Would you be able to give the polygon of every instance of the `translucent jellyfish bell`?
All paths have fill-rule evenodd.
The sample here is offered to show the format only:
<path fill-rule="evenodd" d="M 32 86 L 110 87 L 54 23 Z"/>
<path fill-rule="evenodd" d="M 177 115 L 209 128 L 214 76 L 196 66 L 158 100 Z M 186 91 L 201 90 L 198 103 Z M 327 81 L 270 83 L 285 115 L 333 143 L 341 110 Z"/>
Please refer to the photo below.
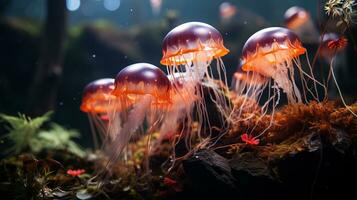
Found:
<path fill-rule="evenodd" d="M 161 60 L 161 64 L 166 65 L 172 66 L 174 65 L 185 64 L 196 61 L 212 61 L 213 58 L 218 58 L 224 56 L 230 51 L 224 47 L 222 35 L 213 27 L 207 24 L 199 22 L 189 22 L 178 26 L 169 32 L 166 36 L 163 41 L 163 56 Z"/>
<path fill-rule="evenodd" d="M 103 141 L 105 137 L 107 130 L 108 114 L 109 110 L 113 109 L 113 105 L 109 103 L 117 98 L 111 93 L 114 89 L 114 79 L 106 78 L 104 79 L 100 79 L 92 82 L 87 85 L 84 90 L 83 95 L 82 102 L 80 107 L 81 111 L 86 112 L 88 116 L 92 131 L 94 143 L 96 148 L 98 147 L 98 141 L 97 134 L 99 134 L 100 140 Z"/>
<path fill-rule="evenodd" d="M 290 29 L 294 31 L 303 41 L 310 42 L 317 42 L 318 38 L 318 32 L 315 27 L 310 15 L 308 11 L 301 7 L 295 6 L 294 6 L 286 10 L 286 11 L 284 15 L 285 22 L 285 26 Z"/>
<path fill-rule="evenodd" d="M 228 2 L 224 2 L 220 4 L 219 9 L 221 20 L 224 22 L 228 22 L 233 16 L 234 18 L 234 16 L 237 12 L 237 7 L 232 4 Z"/>
<path fill-rule="evenodd" d="M 284 15 L 285 23 L 286 27 L 290 29 L 294 29 L 299 27 L 306 23 L 309 19 L 310 18 L 310 14 L 303 8 L 297 6 L 293 6 L 287 10 L 286 11 Z"/>
<path fill-rule="evenodd" d="M 347 44 L 347 40 L 346 38 L 335 33 L 326 33 L 321 37 L 321 41 L 320 54 L 322 56 L 329 61 L 330 61 L 331 58 L 336 54 L 343 51 L 346 48 Z"/>
<path fill-rule="evenodd" d="M 143 96 L 147 95 L 151 96 L 153 105 L 161 105 L 166 106 L 170 104 L 170 82 L 166 76 L 166 74 L 156 66 L 146 63 L 139 63 L 128 66 L 119 72 L 115 79 L 115 88 L 112 94 L 123 99 L 123 100 L 131 104 L 139 101 Z"/>

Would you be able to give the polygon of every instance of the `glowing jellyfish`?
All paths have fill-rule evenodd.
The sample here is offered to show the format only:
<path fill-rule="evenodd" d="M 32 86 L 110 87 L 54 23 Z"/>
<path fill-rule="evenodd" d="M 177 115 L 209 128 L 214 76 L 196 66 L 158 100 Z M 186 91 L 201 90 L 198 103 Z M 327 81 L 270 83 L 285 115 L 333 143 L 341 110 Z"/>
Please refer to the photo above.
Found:
<path fill-rule="evenodd" d="M 104 78 L 105 79 L 100 79 L 92 82 L 87 85 L 84 90 L 83 95 L 82 102 L 80 107 L 81 111 L 86 112 L 88 115 L 89 120 L 93 136 L 94 143 L 96 148 L 98 148 L 98 141 L 97 134 L 102 142 L 105 138 L 107 133 L 108 113 L 109 109 L 110 110 L 114 108 L 110 106 L 109 102 L 116 98 L 111 94 L 114 89 L 114 79 Z"/>
<path fill-rule="evenodd" d="M 262 109 L 257 109 L 260 101 L 263 94 L 263 91 L 267 86 L 270 82 L 269 78 L 268 78 L 257 73 L 249 71 L 249 72 L 242 71 L 240 67 L 233 75 L 232 83 L 233 93 L 234 91 L 235 106 L 239 105 L 239 112 L 238 116 L 241 116 L 242 113 L 251 112 Z M 266 108 L 268 107 L 263 107 Z"/>
<path fill-rule="evenodd" d="M 279 27 L 273 27 L 269 28 L 266 28 L 255 33 L 247 40 L 243 48 L 242 69 L 245 71 L 252 71 L 273 79 L 274 83 L 273 87 L 278 87 L 282 89 L 287 96 L 288 102 L 291 103 L 302 102 L 301 94 L 296 84 L 295 77 L 295 72 L 294 63 L 298 72 L 299 72 L 301 81 L 303 85 L 305 101 L 307 99 L 305 89 L 318 101 L 318 95 L 316 85 L 316 83 L 324 87 L 324 86 L 315 79 L 312 72 L 311 66 L 309 66 L 310 74 L 303 70 L 299 58 L 300 55 L 304 54 L 306 50 L 302 45 L 298 37 L 293 32 L 288 29 Z M 315 90 L 314 92 L 310 90 L 305 79 L 304 78 L 305 76 L 309 78 L 313 81 Z"/>
<path fill-rule="evenodd" d="M 310 42 L 317 42 L 319 37 L 318 32 L 315 27 L 310 15 L 308 11 L 307 11 L 303 8 L 297 6 L 293 6 L 295 7 L 292 7 L 287 10 L 286 11 L 284 15 L 285 21 L 285 26 L 290 29 L 294 31 L 303 41 Z"/>
<path fill-rule="evenodd" d="M 165 73 L 155 66 L 147 63 L 138 63 L 126 67 L 118 73 L 115 79 L 115 88 L 112 94 L 116 96 L 117 100 L 113 103 L 121 106 L 114 106 L 116 107 L 120 107 L 120 110 L 114 110 L 113 114 L 110 117 L 111 128 L 110 132 L 116 129 L 115 138 L 109 143 L 108 147 L 111 152 L 111 162 L 113 163 L 117 161 L 133 135 L 138 131 L 150 132 L 161 122 L 165 112 L 169 109 L 171 102 L 170 92 L 171 88 L 170 82 Z M 119 125 L 119 129 L 115 127 Z"/>
<path fill-rule="evenodd" d="M 295 70 L 299 72 L 304 94 L 304 100 L 307 101 L 306 90 L 317 100 L 319 100 L 316 84 L 318 84 L 322 87 L 325 87 L 315 79 L 310 65 L 309 64 L 310 74 L 303 70 L 299 58 L 299 56 L 305 53 L 306 49 L 302 45 L 298 37 L 293 32 L 288 29 L 279 27 L 272 27 L 270 28 L 266 28 L 255 33 L 247 40 L 242 50 L 243 56 L 241 60 L 242 64 L 242 70 L 248 72 L 253 72 L 272 79 L 273 83 L 269 85 L 269 93 L 269 97 L 263 107 L 268 106 L 271 101 L 272 103 L 272 107 L 270 125 L 261 133 L 257 137 L 263 134 L 271 125 L 274 114 L 275 108 L 279 103 L 280 97 L 280 90 L 281 88 L 286 95 L 289 103 L 302 103 L 302 97 L 295 80 Z M 312 80 L 315 91 L 312 91 L 308 85 L 305 76 Z"/>
<path fill-rule="evenodd" d="M 232 88 L 234 92 L 238 95 L 244 95 L 249 96 L 249 98 L 253 99 L 258 102 L 259 102 L 260 96 L 261 98 L 262 91 L 266 86 L 268 84 L 269 80 L 268 78 L 260 74 L 253 71 L 249 71 L 247 72 L 242 70 L 241 66 L 243 65 L 241 64 L 240 63 L 237 70 L 234 74 L 232 80 Z"/>
<path fill-rule="evenodd" d="M 194 102 L 198 100 L 199 96 L 193 92 L 195 89 L 195 84 L 187 84 L 189 80 L 188 81 L 185 73 L 176 73 L 167 76 L 171 83 L 172 87 L 171 93 L 172 105 L 170 110 L 166 114 L 164 118 L 159 131 L 160 135 L 158 142 L 159 145 L 163 139 L 169 139 L 173 144 L 173 151 L 175 148 L 175 146 L 183 137 L 186 141 L 186 145 L 187 149 L 192 149 L 190 148 L 192 135 L 191 132 L 191 127 L 193 123 L 192 117 L 194 108 Z"/>
<path fill-rule="evenodd" d="M 320 55 L 322 56 L 329 61 L 331 60 L 331 58 L 335 56 L 335 54 L 342 52 L 346 47 L 348 42 L 346 38 L 343 36 L 339 36 L 338 34 L 334 33 L 326 33 L 322 36 L 321 40 Z"/>
<path fill-rule="evenodd" d="M 233 18 L 234 16 L 237 12 L 237 7 L 232 4 L 228 2 L 224 2 L 220 4 L 219 8 L 220 16 L 223 22 L 225 22 L 231 20 L 232 16 Z"/>
<path fill-rule="evenodd" d="M 150 3 L 152 8 L 153 14 L 157 15 L 160 14 L 162 4 L 162 0 L 150 0 Z"/>
<path fill-rule="evenodd" d="M 190 22 L 178 26 L 169 32 L 163 40 L 163 56 L 161 60 L 161 64 L 166 65 L 169 76 L 170 74 L 175 79 L 175 73 L 179 73 L 185 77 L 181 87 L 198 97 L 194 102 L 197 112 L 196 120 L 199 121 L 198 133 L 201 133 L 201 125 L 207 123 L 208 119 L 208 115 L 204 101 L 202 85 L 204 84 L 212 89 L 214 94 L 211 99 L 216 102 L 218 107 L 223 111 L 227 109 L 227 107 L 223 91 L 218 88 L 214 79 L 214 74 L 227 85 L 226 82 L 225 68 L 221 57 L 227 54 L 230 51 L 224 47 L 222 35 L 213 27 L 207 24 L 199 22 Z M 215 60 L 216 62 L 215 74 L 210 63 Z M 175 84 L 173 88 L 177 88 Z M 192 108 L 195 106 L 187 106 Z"/>

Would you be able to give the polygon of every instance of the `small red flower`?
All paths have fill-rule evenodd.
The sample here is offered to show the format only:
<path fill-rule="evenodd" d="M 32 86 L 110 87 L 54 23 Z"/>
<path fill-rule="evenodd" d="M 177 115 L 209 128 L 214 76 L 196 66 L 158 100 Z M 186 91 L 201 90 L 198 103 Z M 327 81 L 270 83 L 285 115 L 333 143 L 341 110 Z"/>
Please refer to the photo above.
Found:
<path fill-rule="evenodd" d="M 67 172 L 67 174 L 72 176 L 73 177 L 79 176 L 83 174 L 84 172 L 85 174 L 85 170 L 84 169 L 80 169 L 74 170 L 70 169 L 68 170 L 67 170 L 66 174 Z"/>
<path fill-rule="evenodd" d="M 181 192 L 182 190 L 182 186 L 176 181 L 170 178 L 166 177 L 164 179 L 164 185 L 165 185 L 171 188 L 176 192 Z"/>
<path fill-rule="evenodd" d="M 259 139 L 255 139 L 253 136 L 249 135 L 246 133 L 242 134 L 241 137 L 242 141 L 246 143 L 246 144 L 253 145 L 258 145 L 260 141 Z"/>
<path fill-rule="evenodd" d="M 329 41 L 327 45 L 329 49 L 340 50 L 346 47 L 348 42 L 348 40 L 344 37 L 340 37 L 340 38 L 330 41 Z"/>

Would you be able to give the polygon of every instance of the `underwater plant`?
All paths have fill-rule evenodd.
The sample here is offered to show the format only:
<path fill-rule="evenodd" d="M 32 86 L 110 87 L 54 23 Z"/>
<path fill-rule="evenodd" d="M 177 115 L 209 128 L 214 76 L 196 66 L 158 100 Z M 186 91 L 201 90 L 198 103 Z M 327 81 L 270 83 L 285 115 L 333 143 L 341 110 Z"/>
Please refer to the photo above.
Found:
<path fill-rule="evenodd" d="M 90 125 L 94 143 L 95 149 L 98 149 L 99 143 L 99 139 L 102 141 L 105 139 L 108 129 L 108 122 L 109 118 L 107 113 L 114 108 L 110 102 L 110 101 L 114 101 L 116 97 L 111 94 L 114 89 L 114 79 L 105 78 L 103 79 L 95 80 L 87 85 L 84 89 L 82 101 L 80 108 L 83 112 L 87 113 Z M 98 140 L 97 134 L 99 136 Z"/>
<path fill-rule="evenodd" d="M 349 28 L 350 25 L 355 23 L 354 18 L 356 16 L 356 12 L 355 12 L 353 7 L 357 5 L 354 0 L 328 0 L 325 4 L 324 10 L 325 9 L 327 15 L 333 18 L 338 20 L 336 25 L 339 26 L 345 25 L 345 29 Z"/>
<path fill-rule="evenodd" d="M 40 130 L 40 128 L 45 122 L 49 121 L 52 112 L 49 112 L 41 116 L 33 119 L 23 114 L 19 114 L 17 117 L 3 114 L 0 115 L 0 119 L 4 122 L 11 126 L 6 127 L 9 132 L 2 138 L 13 143 L 5 153 L 13 153 L 17 154 L 24 151 L 28 150 L 33 151 L 37 151 L 39 141 L 35 139 Z"/>
<path fill-rule="evenodd" d="M 77 138 L 81 135 L 77 131 L 73 130 L 66 129 L 59 125 L 54 123 L 50 123 L 50 128 L 46 130 L 41 129 L 44 123 L 50 120 L 52 112 L 48 112 L 42 116 L 34 118 L 33 119 L 23 114 L 19 114 L 18 117 L 1 114 L 0 119 L 11 126 L 7 127 L 9 132 L 2 138 L 7 142 L 7 141 L 11 142 L 10 146 L 5 150 L 6 153 L 10 153 L 17 154 L 28 151 L 34 153 L 38 153 L 44 150 L 64 150 L 74 154 L 82 158 L 85 154 L 79 145 L 72 140 L 73 138 Z"/>

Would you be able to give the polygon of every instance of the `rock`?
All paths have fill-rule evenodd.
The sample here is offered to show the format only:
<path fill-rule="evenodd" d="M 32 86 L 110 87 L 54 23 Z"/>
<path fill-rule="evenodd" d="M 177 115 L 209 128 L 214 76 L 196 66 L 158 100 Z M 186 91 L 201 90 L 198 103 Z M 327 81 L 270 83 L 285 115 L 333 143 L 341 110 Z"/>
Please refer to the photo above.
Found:
<path fill-rule="evenodd" d="M 276 197 L 279 192 L 280 184 L 277 179 L 275 174 L 270 167 L 267 162 L 261 159 L 252 152 L 244 152 L 246 153 L 236 154 L 229 162 L 229 164 L 232 169 L 232 175 L 236 178 L 237 182 L 237 186 L 239 189 L 239 195 L 242 199 L 246 199 L 250 198 L 254 199 L 272 197 L 276 198 Z"/>
<path fill-rule="evenodd" d="M 232 175 L 228 160 L 213 151 L 209 150 L 201 150 L 188 159 L 183 161 L 183 167 L 185 172 L 189 178 L 192 183 L 193 187 L 195 191 L 211 197 L 211 195 L 224 195 L 231 194 L 237 190 L 235 184 L 236 180 Z"/>

